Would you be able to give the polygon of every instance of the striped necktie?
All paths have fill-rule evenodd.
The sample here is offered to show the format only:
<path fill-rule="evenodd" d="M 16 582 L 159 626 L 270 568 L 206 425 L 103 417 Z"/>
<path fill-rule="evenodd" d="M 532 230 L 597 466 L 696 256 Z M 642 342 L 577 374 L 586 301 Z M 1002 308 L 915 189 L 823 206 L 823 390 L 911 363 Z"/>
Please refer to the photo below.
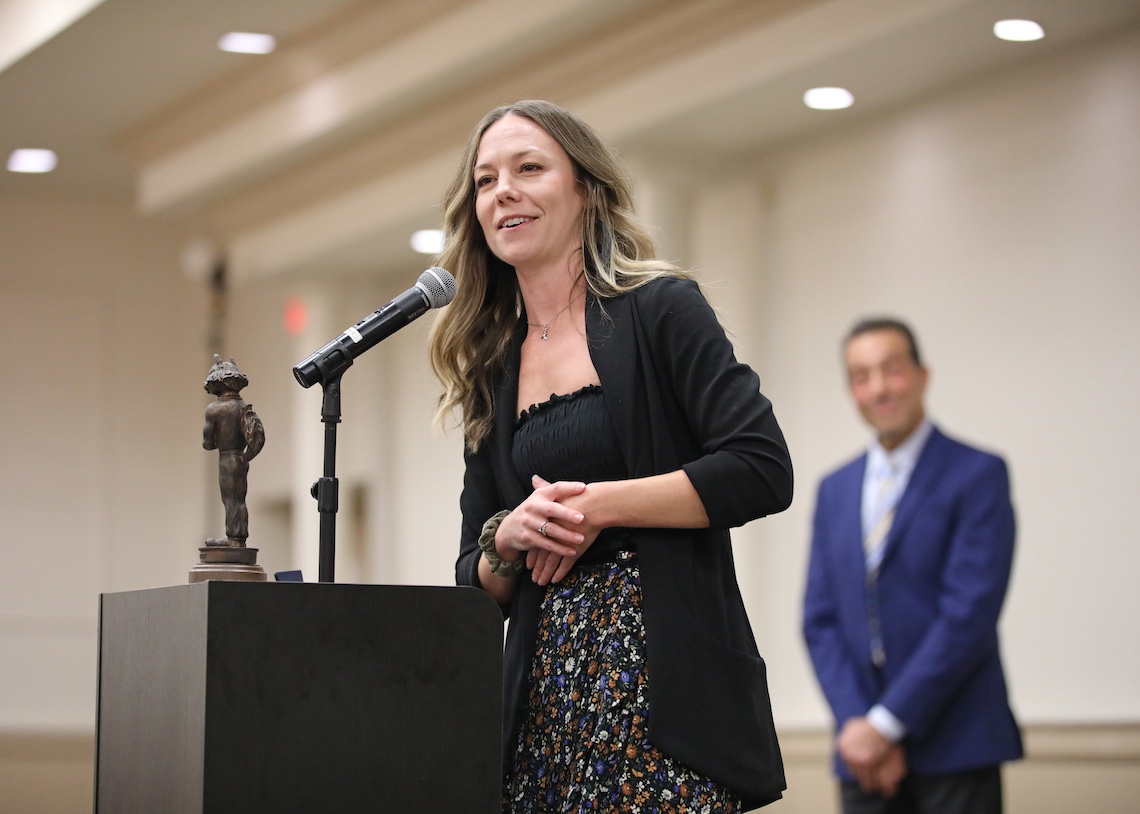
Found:
<path fill-rule="evenodd" d="M 874 503 L 867 519 L 868 525 L 863 541 L 865 555 L 866 577 L 867 617 L 872 663 L 881 670 L 886 662 L 886 657 L 877 590 L 878 573 L 883 554 L 883 547 L 892 525 L 899 496 L 895 487 L 899 474 L 889 465 L 882 474 L 878 483 Z"/>
<path fill-rule="evenodd" d="M 868 567 L 877 566 L 881 548 L 885 541 L 893 523 L 898 496 L 894 489 L 898 473 L 892 468 L 888 467 L 881 476 L 870 515 L 868 519 L 869 523 L 863 542 L 865 556 Z"/>

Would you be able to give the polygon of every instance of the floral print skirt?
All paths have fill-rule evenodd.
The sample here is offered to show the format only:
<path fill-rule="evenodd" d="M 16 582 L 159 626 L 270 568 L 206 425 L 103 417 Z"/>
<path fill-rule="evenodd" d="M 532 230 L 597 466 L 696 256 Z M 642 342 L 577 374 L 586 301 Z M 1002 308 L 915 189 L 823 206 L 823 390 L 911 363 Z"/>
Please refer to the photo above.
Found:
<path fill-rule="evenodd" d="M 617 561 L 575 567 L 561 583 L 549 586 L 543 602 L 528 697 L 513 769 L 504 781 L 504 814 L 578 814 L 582 812 L 629 812 L 633 814 L 728 814 L 739 811 L 741 802 L 725 789 L 663 754 L 647 740 L 648 692 L 639 575 L 635 553 L 622 552 Z"/>

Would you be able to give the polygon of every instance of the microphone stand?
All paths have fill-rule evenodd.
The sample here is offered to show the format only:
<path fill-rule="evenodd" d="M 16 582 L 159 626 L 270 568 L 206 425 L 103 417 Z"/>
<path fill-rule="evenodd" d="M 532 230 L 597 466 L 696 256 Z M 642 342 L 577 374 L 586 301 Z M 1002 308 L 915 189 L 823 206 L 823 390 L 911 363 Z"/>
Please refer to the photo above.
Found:
<path fill-rule="evenodd" d="M 322 405 L 322 420 L 325 426 L 323 476 L 313 484 L 311 492 L 317 503 L 317 507 L 320 514 L 319 564 L 318 582 L 334 583 L 336 522 L 339 500 L 339 484 L 335 475 L 337 426 L 341 421 L 341 370 L 322 383 L 323 394 Z"/>
<path fill-rule="evenodd" d="M 445 269 L 434 267 L 422 273 L 416 285 L 311 355 L 293 368 L 294 376 L 300 385 L 307 388 L 320 380 L 323 389 L 322 420 L 325 425 L 324 468 L 323 475 L 311 488 L 311 493 L 317 501 L 320 520 L 319 582 L 333 582 L 335 561 L 335 516 L 338 509 L 338 482 L 335 476 L 336 442 L 336 426 L 341 420 L 341 376 L 353 363 L 354 358 L 428 310 L 449 304 L 456 292 L 456 281 Z"/>

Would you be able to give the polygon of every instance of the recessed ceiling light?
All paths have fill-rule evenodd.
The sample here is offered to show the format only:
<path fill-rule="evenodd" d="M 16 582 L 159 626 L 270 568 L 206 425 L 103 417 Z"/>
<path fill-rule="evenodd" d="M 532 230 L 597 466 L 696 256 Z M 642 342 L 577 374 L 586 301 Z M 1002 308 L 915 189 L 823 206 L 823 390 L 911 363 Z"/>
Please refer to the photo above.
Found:
<path fill-rule="evenodd" d="M 818 87 L 809 90 L 803 95 L 804 104 L 810 108 L 820 110 L 835 110 L 848 108 L 853 104 L 854 98 L 848 89 L 837 87 Z"/>
<path fill-rule="evenodd" d="M 429 255 L 435 255 L 442 251 L 443 247 L 443 231 L 432 229 L 430 230 L 421 230 L 417 231 L 412 235 L 410 243 L 412 248 L 417 252 Z"/>
<path fill-rule="evenodd" d="M 272 35 L 258 33 L 236 32 L 230 32 L 221 37 L 218 42 L 218 48 L 224 51 L 235 53 L 260 54 L 269 54 L 275 49 L 276 41 Z"/>
<path fill-rule="evenodd" d="M 42 149 L 16 149 L 10 155 L 7 162 L 7 169 L 14 172 L 29 173 L 45 173 L 54 170 L 57 165 L 57 156 L 52 150 Z"/>
<path fill-rule="evenodd" d="M 1038 23 L 1029 20 L 1009 19 L 995 23 L 993 29 L 995 36 L 1003 40 L 1020 42 L 1040 40 L 1044 37 L 1044 30 Z"/>

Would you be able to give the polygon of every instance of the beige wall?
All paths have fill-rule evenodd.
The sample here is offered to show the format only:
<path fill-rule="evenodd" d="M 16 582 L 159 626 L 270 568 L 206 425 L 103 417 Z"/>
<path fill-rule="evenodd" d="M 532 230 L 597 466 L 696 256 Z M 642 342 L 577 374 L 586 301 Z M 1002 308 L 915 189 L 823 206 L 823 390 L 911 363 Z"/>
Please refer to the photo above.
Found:
<path fill-rule="evenodd" d="M 1004 646 L 1016 709 L 1026 721 L 1137 720 L 1140 701 L 1127 677 L 1140 675 L 1140 650 L 1134 634 L 1140 567 L 1136 552 L 1140 521 L 1128 508 L 1140 438 L 1130 427 L 1140 408 L 1140 379 L 1130 367 L 1130 356 L 1140 344 L 1139 234 L 1134 225 L 1140 204 L 1140 42 L 1134 33 L 1028 69 L 956 90 L 822 142 L 797 146 L 760 164 L 772 191 L 769 296 L 762 312 L 770 321 L 763 370 L 793 451 L 800 490 L 791 511 L 760 525 L 769 573 L 750 586 L 771 615 L 761 627 L 769 637 L 779 715 L 789 726 L 821 722 L 816 691 L 798 641 L 786 633 L 795 626 L 801 582 L 776 575 L 800 574 L 806 565 L 806 539 L 817 476 L 860 449 L 865 433 L 843 391 L 836 347 L 843 331 L 862 313 L 897 312 L 913 320 L 932 371 L 928 405 L 933 418 L 953 434 L 1002 452 L 1010 463 L 1020 529 L 1013 581 L 1003 621 Z"/>
<path fill-rule="evenodd" d="M 4 387 L 0 441 L 0 560 L 0 707 L 0 732 L 14 728 L 74 729 L 93 728 L 98 597 L 100 593 L 185 582 L 204 523 L 205 453 L 200 449 L 204 339 L 201 316 L 205 298 L 178 272 L 178 255 L 184 237 L 162 224 L 141 224 L 128 208 L 99 202 L 0 197 L 0 378 Z"/>
<path fill-rule="evenodd" d="M 1140 522 L 1129 509 L 1139 447 L 1140 383 L 1130 359 L 1140 344 L 1140 231 L 1140 36 L 1135 30 L 1055 56 L 1029 69 L 978 81 L 859 124 L 838 135 L 711 168 L 626 147 L 634 158 L 647 213 L 678 231 L 666 243 L 699 271 L 747 360 L 756 365 L 787 434 L 798 473 L 797 501 L 788 513 L 748 526 L 737 535 L 742 585 L 770 671 L 775 709 L 790 749 L 788 811 L 818 811 L 832 792 L 826 773 L 826 715 L 799 639 L 798 618 L 812 494 L 817 477 L 862 445 L 864 433 L 844 396 L 835 349 L 843 330 L 864 311 L 892 310 L 914 320 L 933 370 L 930 411 L 950 432 L 1002 451 L 1010 460 L 1021 527 L 1014 582 L 1002 628 L 1015 708 L 1029 728 L 1031 759 L 1008 774 L 1011 811 L 1063 810 L 1053 803 L 1104 793 L 1082 811 L 1135 811 L 1140 784 L 1134 733 L 1123 747 L 1110 735 L 1140 721 L 1136 684 Z M 178 273 L 178 255 L 189 233 L 104 202 L 7 197 L 0 193 L 0 380 L 5 382 L 0 493 L 0 629 L 0 811 L 80 810 L 91 791 L 75 779 L 91 775 L 82 742 L 93 727 L 97 594 L 180 583 L 217 518 L 210 459 L 198 446 L 206 371 L 205 290 Z M 362 358 L 347 376 L 340 473 L 358 508 L 340 515 L 339 581 L 450 584 L 461 474 L 459 436 L 430 429 L 434 390 L 423 352 L 429 316 Z M 410 285 L 421 269 L 407 267 L 373 280 L 293 280 L 250 284 L 234 293 L 227 348 L 253 380 L 247 394 L 266 423 L 269 444 L 251 470 L 251 527 L 267 568 L 298 567 L 316 578 L 315 505 L 306 490 L 320 472 L 319 394 L 296 387 L 288 370 L 309 351 Z M 1033 753 L 1034 735 L 1055 724 L 1091 726 L 1104 750 Z M 309 298 L 313 320 L 305 336 L 289 338 L 280 326 L 283 298 L 297 292 Z M 1086 729 L 1061 729 L 1062 743 L 1082 742 Z M 62 809 L 46 798 L 79 788 Z"/>

